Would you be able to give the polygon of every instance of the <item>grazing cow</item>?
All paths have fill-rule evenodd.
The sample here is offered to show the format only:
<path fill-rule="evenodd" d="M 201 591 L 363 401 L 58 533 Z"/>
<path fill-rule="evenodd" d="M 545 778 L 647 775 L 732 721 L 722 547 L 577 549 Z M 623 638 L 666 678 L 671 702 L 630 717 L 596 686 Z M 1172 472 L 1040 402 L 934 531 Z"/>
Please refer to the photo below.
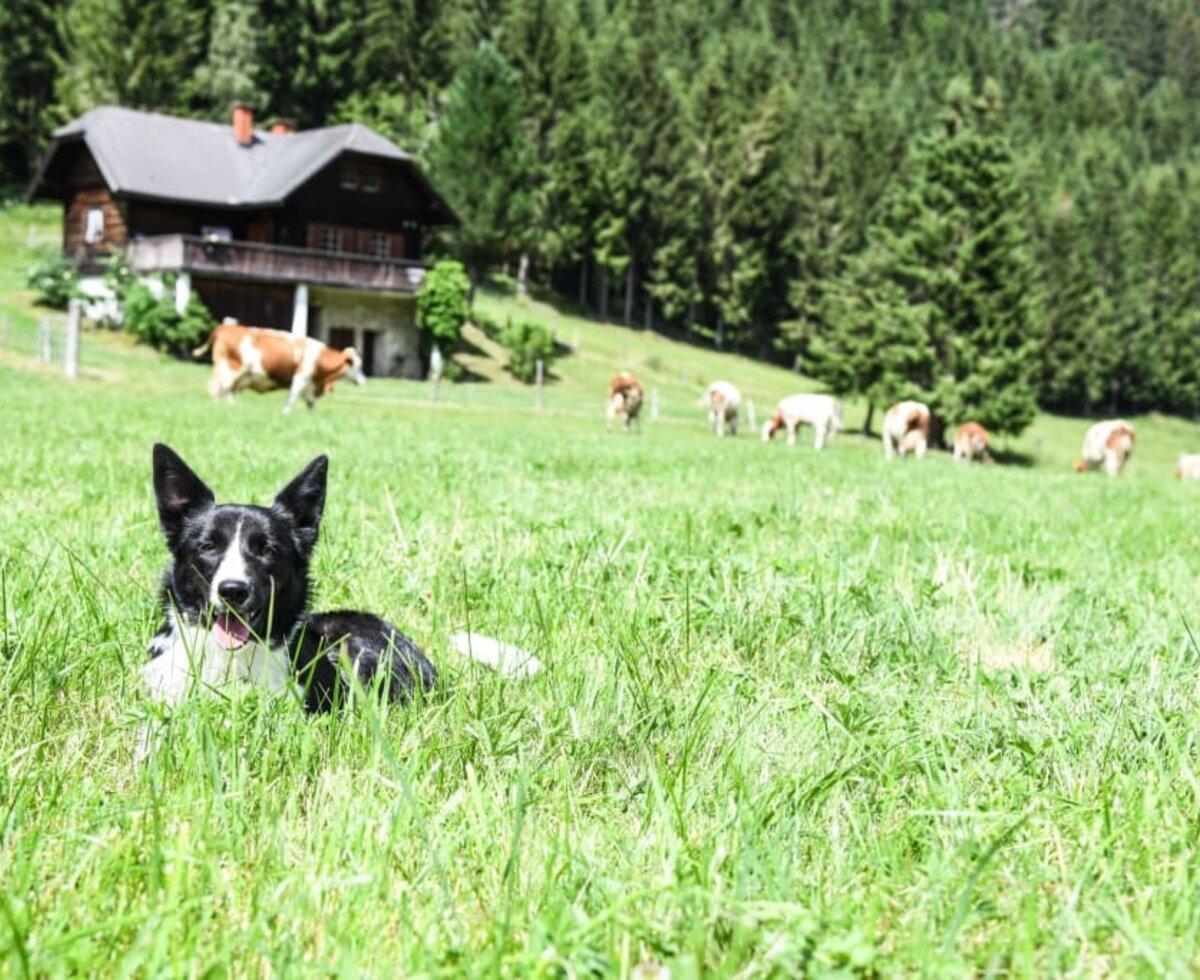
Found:
<path fill-rule="evenodd" d="M 360 385 L 365 384 L 360 355 L 351 347 L 338 351 L 315 339 L 277 330 L 244 326 L 227 320 L 217 327 L 202 346 L 192 352 L 197 358 L 212 349 L 213 372 L 208 388 L 215 399 L 225 395 L 231 402 L 235 392 L 249 389 L 262 392 L 283 388 L 290 389 L 284 412 L 289 411 L 302 396 L 311 410 L 317 397 L 327 394 L 344 374 Z"/>
<path fill-rule="evenodd" d="M 821 450 L 828 439 L 832 439 L 841 428 L 842 420 L 842 406 L 827 394 L 796 394 L 780 400 L 772 417 L 763 424 L 762 439 L 769 442 L 780 429 L 786 429 L 788 446 L 795 446 L 797 428 L 804 423 L 814 428 L 814 449 Z"/>
<path fill-rule="evenodd" d="M 906 400 L 893 405 L 885 414 L 882 434 L 885 457 L 889 459 L 910 454 L 922 459 L 927 449 L 931 417 L 929 407 L 921 402 Z"/>
<path fill-rule="evenodd" d="M 1082 458 L 1074 464 L 1074 469 L 1079 472 L 1102 468 L 1108 476 L 1115 477 L 1121 473 L 1133 451 L 1136 432 L 1130 423 L 1122 419 L 1100 421 L 1089 428 L 1083 440 Z"/>
<path fill-rule="evenodd" d="M 738 416 L 741 398 L 739 390 L 731 383 L 724 381 L 714 381 L 700 401 L 701 406 L 708 407 L 710 426 L 715 435 L 724 436 L 727 429 L 731 435 L 737 436 L 738 426 Z"/>
<path fill-rule="evenodd" d="M 989 453 L 990 439 L 988 431 L 980 424 L 973 422 L 967 422 L 958 427 L 954 443 L 953 454 L 955 461 L 971 461 L 977 459 L 986 463 L 993 462 Z"/>
<path fill-rule="evenodd" d="M 626 432 L 630 432 L 632 423 L 637 421 L 640 432 L 640 412 L 644 399 L 644 389 L 641 383 L 632 373 L 623 371 L 615 375 L 611 380 L 606 414 L 606 429 L 610 429 L 614 418 L 622 421 Z"/>
<path fill-rule="evenodd" d="M 1176 478 L 1180 480 L 1191 480 L 1200 479 L 1200 454 L 1180 454 L 1176 474 Z"/>

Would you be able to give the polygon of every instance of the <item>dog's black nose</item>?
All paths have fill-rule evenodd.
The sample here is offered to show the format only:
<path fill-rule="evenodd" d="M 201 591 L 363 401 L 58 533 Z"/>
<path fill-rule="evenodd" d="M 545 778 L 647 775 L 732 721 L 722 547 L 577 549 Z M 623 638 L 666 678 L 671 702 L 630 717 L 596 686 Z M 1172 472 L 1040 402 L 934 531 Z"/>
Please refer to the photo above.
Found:
<path fill-rule="evenodd" d="M 249 582 L 233 579 L 225 579 L 218 584 L 217 591 L 220 598 L 225 602 L 231 605 L 238 606 L 245 603 L 250 594 Z"/>

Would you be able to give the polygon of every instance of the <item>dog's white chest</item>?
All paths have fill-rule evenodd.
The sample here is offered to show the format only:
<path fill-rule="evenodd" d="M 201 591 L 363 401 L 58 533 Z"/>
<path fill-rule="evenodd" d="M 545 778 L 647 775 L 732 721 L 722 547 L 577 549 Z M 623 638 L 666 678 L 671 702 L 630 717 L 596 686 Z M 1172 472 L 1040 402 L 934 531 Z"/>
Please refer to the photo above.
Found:
<path fill-rule="evenodd" d="M 252 642 L 234 650 L 227 650 L 215 641 L 208 630 L 179 624 L 176 620 L 170 633 L 154 640 L 158 653 L 144 666 L 143 673 L 152 698 L 174 705 L 193 694 L 216 690 L 233 683 L 248 683 L 273 691 L 280 691 L 294 685 L 290 663 L 285 650 Z"/>

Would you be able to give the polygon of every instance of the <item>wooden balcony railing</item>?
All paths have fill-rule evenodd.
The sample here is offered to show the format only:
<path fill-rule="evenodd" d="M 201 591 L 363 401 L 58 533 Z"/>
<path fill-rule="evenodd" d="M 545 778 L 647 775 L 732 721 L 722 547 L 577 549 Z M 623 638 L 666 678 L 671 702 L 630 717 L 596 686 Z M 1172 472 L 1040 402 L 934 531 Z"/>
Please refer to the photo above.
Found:
<path fill-rule="evenodd" d="M 163 235 L 130 240 L 125 249 L 132 270 L 141 273 L 164 272 L 185 272 L 218 278 L 273 283 L 320 285 L 390 292 L 414 293 L 423 279 L 426 269 L 421 263 L 407 260 L 383 259 L 348 253 L 334 253 L 283 246 L 205 238 L 191 235 Z"/>

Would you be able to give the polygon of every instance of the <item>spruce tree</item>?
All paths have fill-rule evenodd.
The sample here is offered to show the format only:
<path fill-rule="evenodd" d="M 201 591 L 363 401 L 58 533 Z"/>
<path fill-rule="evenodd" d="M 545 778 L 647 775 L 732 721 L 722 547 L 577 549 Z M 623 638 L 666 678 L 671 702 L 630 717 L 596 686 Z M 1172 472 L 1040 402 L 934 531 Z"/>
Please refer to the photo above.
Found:
<path fill-rule="evenodd" d="M 454 77 L 429 155 L 433 179 L 457 212 L 463 224 L 455 236 L 456 247 L 476 284 L 489 264 L 514 257 L 527 243 L 532 213 L 532 155 L 524 121 L 524 106 L 520 76 L 489 41 L 481 44 Z"/>
<path fill-rule="evenodd" d="M 195 75 L 196 98 L 206 114 L 218 119 L 225 119 L 233 102 L 246 102 L 259 107 L 265 107 L 265 95 L 258 85 L 258 53 L 260 29 L 257 13 L 257 3 L 246 0 L 227 0 L 214 12 L 206 59 L 198 68 Z"/>
<path fill-rule="evenodd" d="M 61 117 L 69 118 L 101 104 L 116 104 L 145 109 L 181 112 L 187 108 L 189 82 L 204 52 L 205 8 L 184 0 L 72 0 L 59 21 L 61 53 L 57 54 L 56 97 Z"/>
<path fill-rule="evenodd" d="M 904 179 L 874 231 L 872 247 L 878 257 L 879 282 L 872 284 L 893 309 L 881 328 L 878 347 L 890 373 L 879 385 L 880 394 L 888 398 L 915 396 L 927 402 L 944 423 L 976 421 L 997 432 L 1020 432 L 1034 419 L 1041 329 L 1033 299 L 1034 276 L 1025 227 L 1025 205 L 1008 145 L 998 128 L 998 92 L 988 84 L 976 98 L 965 83 L 954 83 L 947 93 L 947 109 L 941 127 L 918 143 Z M 895 325 L 902 328 L 892 337 L 882 335 Z"/>
<path fill-rule="evenodd" d="M 40 145 L 48 129 L 45 113 L 53 94 L 55 71 L 54 52 L 58 44 L 56 19 L 63 5 L 62 0 L 4 0 L 0 7 L 0 67 L 0 186 L 10 181 L 24 182 L 33 169 Z"/>

